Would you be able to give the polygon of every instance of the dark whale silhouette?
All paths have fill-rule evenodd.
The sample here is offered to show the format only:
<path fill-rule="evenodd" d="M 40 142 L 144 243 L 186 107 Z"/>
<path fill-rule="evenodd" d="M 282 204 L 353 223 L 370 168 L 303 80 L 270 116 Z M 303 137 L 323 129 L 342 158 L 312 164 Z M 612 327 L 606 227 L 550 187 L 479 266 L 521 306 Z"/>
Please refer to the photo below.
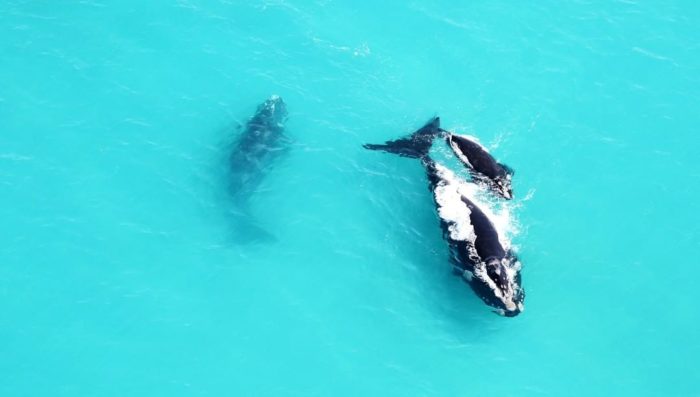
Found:
<path fill-rule="evenodd" d="M 481 145 L 474 139 L 467 136 L 455 134 L 448 131 L 442 130 L 446 135 L 447 142 L 461 162 L 469 169 L 474 179 L 486 185 L 491 190 L 499 196 L 509 200 L 513 198 L 512 183 L 513 170 L 509 167 L 496 161 L 492 155 Z"/>
<path fill-rule="evenodd" d="M 229 192 L 233 202 L 233 207 L 231 211 L 235 228 L 236 240 L 243 242 L 265 240 L 271 240 L 272 236 L 260 228 L 249 214 L 248 207 L 249 199 L 257 190 L 264 177 L 276 159 L 288 149 L 289 140 L 284 133 L 284 125 L 288 115 L 285 102 L 278 96 L 274 95 L 258 106 L 256 112 L 246 124 L 244 129 L 232 146 L 228 161 L 229 167 Z"/>
<path fill-rule="evenodd" d="M 511 250 L 506 248 L 494 224 L 482 209 L 471 199 L 461 192 L 461 187 L 467 183 L 439 163 L 428 160 L 426 166 L 431 189 L 433 193 L 440 218 L 444 237 L 449 243 L 452 254 L 451 261 L 470 284 L 475 293 L 487 304 L 498 309 L 500 314 L 515 316 L 523 310 L 524 291 L 521 286 L 520 263 Z"/>
<path fill-rule="evenodd" d="M 461 273 L 477 295 L 487 304 L 497 309 L 498 313 L 510 317 L 515 316 L 523 310 L 524 291 L 521 286 L 520 263 L 512 252 L 505 248 L 493 223 L 488 217 L 459 187 L 466 182 L 430 157 L 429 152 L 434 138 L 441 135 L 440 120 L 436 117 L 417 131 L 407 137 L 381 144 L 367 144 L 363 147 L 372 150 L 381 150 L 407 157 L 419 159 L 426 170 L 430 189 L 433 195 L 440 219 L 444 238 L 448 242 L 452 252 L 451 261 Z"/>

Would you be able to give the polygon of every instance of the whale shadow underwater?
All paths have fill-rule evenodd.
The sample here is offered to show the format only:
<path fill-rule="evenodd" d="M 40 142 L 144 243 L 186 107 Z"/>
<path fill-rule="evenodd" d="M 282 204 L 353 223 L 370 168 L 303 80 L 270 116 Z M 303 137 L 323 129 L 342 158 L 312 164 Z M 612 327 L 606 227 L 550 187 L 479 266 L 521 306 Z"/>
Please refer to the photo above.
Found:
<path fill-rule="evenodd" d="M 450 133 L 440 128 L 440 119 L 436 116 L 421 128 L 409 136 L 379 144 L 364 144 L 365 149 L 384 151 L 404 157 L 418 159 L 423 166 L 427 175 L 428 186 L 433 196 L 443 233 L 443 237 L 449 245 L 451 253 L 450 261 L 453 265 L 456 273 L 461 275 L 480 299 L 498 313 L 508 317 L 514 317 L 524 310 L 524 291 L 521 285 L 521 264 L 506 242 L 503 233 L 499 231 L 487 213 L 488 209 L 484 204 L 482 209 L 475 198 L 471 196 L 473 183 L 468 182 L 459 177 L 453 172 L 431 158 L 430 150 L 435 139 Z M 451 145 L 464 164 L 473 173 L 479 173 L 487 178 L 489 174 L 496 176 L 512 175 L 512 171 L 502 166 L 493 159 L 488 152 L 479 148 L 467 148 L 458 151 L 461 145 L 456 147 Z M 496 196 L 509 199 L 513 196 L 507 178 L 508 185 L 500 184 L 496 182 L 486 184 Z M 488 172 L 489 167 L 503 170 L 506 174 Z M 464 161 L 466 151 L 471 151 L 471 161 Z M 473 161 L 477 157 L 482 161 Z M 474 183 L 484 182 L 480 179 Z"/>
<path fill-rule="evenodd" d="M 247 122 L 231 145 L 227 160 L 227 186 L 229 201 L 228 215 L 232 229 L 231 235 L 233 242 L 240 244 L 268 242 L 272 242 L 276 240 L 273 234 L 264 229 L 250 212 L 250 200 L 258 193 L 261 183 L 277 161 L 289 150 L 291 140 L 285 135 L 285 126 L 288 116 L 287 106 L 280 96 L 273 95 L 258 106 L 256 112 Z"/>

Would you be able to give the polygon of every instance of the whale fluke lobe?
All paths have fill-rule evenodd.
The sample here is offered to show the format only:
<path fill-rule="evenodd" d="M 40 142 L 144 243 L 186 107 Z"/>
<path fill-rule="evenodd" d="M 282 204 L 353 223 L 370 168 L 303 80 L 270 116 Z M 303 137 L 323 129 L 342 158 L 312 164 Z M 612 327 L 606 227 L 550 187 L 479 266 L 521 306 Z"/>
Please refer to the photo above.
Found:
<path fill-rule="evenodd" d="M 435 117 L 414 133 L 406 137 L 391 141 L 388 141 L 383 144 L 364 144 L 363 147 L 370 150 L 380 150 L 396 154 L 403 157 L 416 158 L 424 158 L 429 152 L 435 137 L 441 134 L 440 123 L 439 117 Z"/>

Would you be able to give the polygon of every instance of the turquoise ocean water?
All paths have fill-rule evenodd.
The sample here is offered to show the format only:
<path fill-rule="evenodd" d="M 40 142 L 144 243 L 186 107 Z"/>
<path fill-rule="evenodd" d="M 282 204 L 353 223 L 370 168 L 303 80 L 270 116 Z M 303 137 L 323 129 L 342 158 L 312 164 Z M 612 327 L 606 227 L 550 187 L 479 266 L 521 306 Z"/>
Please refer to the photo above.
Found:
<path fill-rule="evenodd" d="M 700 396 L 700 319 L 697 258 L 700 232 L 695 208 L 700 190 L 698 111 L 700 100 L 700 6 L 694 1 L 389 2 L 347 1 L 4 1 L 0 7 L 0 394 L 6 396 Z M 434 206 L 419 162 L 362 150 L 361 143 L 386 141 L 412 131 L 437 114 L 445 127 L 477 136 L 515 171 L 516 210 L 520 233 L 515 239 L 523 264 L 526 311 L 514 319 L 494 315 L 450 269 Z M 288 104 L 291 150 L 272 166 L 250 205 L 257 221 L 277 238 L 272 243 L 233 244 L 226 191 L 226 160 L 231 140 L 259 103 L 272 94 L 280 94 Z"/>

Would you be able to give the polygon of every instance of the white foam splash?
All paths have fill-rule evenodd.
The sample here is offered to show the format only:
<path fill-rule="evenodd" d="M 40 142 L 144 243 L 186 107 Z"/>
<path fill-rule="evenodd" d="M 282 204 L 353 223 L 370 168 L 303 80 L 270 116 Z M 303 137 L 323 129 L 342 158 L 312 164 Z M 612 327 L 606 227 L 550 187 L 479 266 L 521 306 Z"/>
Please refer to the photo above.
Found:
<path fill-rule="evenodd" d="M 444 175 L 451 172 L 441 165 L 436 164 L 436 168 L 441 179 L 434 191 L 436 201 L 438 205 L 438 212 L 440 217 L 448 223 L 448 229 L 453 240 L 474 242 L 476 238 L 473 226 L 470 220 L 471 211 L 461 200 L 461 195 L 459 191 L 459 185 L 450 179 Z"/>
<path fill-rule="evenodd" d="M 470 183 L 456 175 L 453 171 L 436 162 L 436 170 L 441 181 L 435 189 L 435 196 L 440 217 L 451 224 L 449 228 L 451 239 L 474 242 L 475 236 L 470 220 L 471 210 L 461 201 L 461 196 L 464 196 L 474 203 L 488 218 L 493 224 L 499 236 L 499 240 L 506 250 L 511 248 L 511 237 L 517 234 L 518 229 L 511 212 L 510 204 L 490 197 L 489 193 L 484 187 L 474 183 Z"/>

